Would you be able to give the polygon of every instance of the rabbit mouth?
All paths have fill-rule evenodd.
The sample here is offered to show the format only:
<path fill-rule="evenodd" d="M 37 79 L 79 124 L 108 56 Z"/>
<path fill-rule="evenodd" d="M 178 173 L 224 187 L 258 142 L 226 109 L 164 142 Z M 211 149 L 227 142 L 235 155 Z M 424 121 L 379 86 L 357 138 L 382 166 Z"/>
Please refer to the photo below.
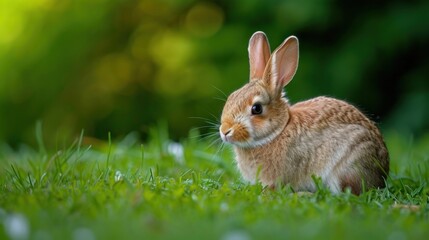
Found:
<path fill-rule="evenodd" d="M 219 131 L 220 135 L 221 138 L 223 142 L 226 142 L 231 143 L 230 136 L 228 136 L 229 132 L 229 131 L 226 133 L 221 132 L 223 131 Z"/>
<path fill-rule="evenodd" d="M 239 141 L 236 140 L 236 131 L 232 128 L 226 130 L 222 130 L 222 125 L 219 130 L 220 136 L 223 142 L 229 143 L 234 145 L 238 143 Z"/>

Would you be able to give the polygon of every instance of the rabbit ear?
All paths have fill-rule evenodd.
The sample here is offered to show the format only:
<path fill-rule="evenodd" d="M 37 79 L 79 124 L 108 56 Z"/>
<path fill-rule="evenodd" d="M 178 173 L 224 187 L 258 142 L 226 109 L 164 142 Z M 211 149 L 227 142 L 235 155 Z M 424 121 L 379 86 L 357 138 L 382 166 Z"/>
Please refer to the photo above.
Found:
<path fill-rule="evenodd" d="M 281 94 L 285 86 L 291 81 L 295 74 L 298 66 L 299 54 L 299 46 L 298 39 L 294 36 L 290 36 L 274 51 L 267 66 L 265 74 L 265 80 L 268 81 L 268 84 L 275 94 Z"/>
<path fill-rule="evenodd" d="M 268 40 L 266 36 L 263 32 L 259 31 L 253 34 L 249 41 L 248 52 L 249 52 L 250 72 L 250 81 L 257 79 L 261 79 L 262 78 L 268 61 L 270 57 L 270 48 Z"/>

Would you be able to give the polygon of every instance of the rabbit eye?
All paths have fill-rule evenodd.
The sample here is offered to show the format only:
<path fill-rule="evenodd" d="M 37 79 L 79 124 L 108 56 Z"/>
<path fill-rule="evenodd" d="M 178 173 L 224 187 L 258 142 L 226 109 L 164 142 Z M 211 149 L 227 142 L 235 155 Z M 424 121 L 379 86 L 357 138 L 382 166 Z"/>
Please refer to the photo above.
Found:
<path fill-rule="evenodd" d="M 261 104 L 260 103 L 256 103 L 252 106 L 251 111 L 252 115 L 258 115 L 262 114 L 263 109 Z"/>

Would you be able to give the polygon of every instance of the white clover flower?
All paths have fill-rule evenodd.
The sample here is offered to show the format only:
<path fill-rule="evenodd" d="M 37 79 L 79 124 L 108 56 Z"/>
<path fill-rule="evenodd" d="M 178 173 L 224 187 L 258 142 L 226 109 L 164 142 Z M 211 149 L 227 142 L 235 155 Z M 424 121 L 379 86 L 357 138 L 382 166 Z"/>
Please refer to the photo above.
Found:
<path fill-rule="evenodd" d="M 124 175 L 118 170 L 115 172 L 115 182 L 118 182 L 123 180 Z"/>
<path fill-rule="evenodd" d="M 242 230 L 232 230 L 234 231 L 227 232 L 222 238 L 222 240 L 247 240 L 251 239 L 248 233 Z"/>
<path fill-rule="evenodd" d="M 7 216 L 4 222 L 5 231 L 9 236 L 12 239 L 28 239 L 30 231 L 28 221 L 24 215 L 20 214 L 12 214 Z"/>
<path fill-rule="evenodd" d="M 170 142 L 167 147 L 167 149 L 168 153 L 172 155 L 178 163 L 183 163 L 184 161 L 184 149 L 182 144 L 175 142 Z"/>
<path fill-rule="evenodd" d="M 226 202 L 222 202 L 220 206 L 220 210 L 223 212 L 225 212 L 229 210 L 229 207 L 227 203 Z"/>
<path fill-rule="evenodd" d="M 96 239 L 94 234 L 90 229 L 86 228 L 78 228 L 73 231 L 73 239 L 78 240 L 94 240 Z"/>

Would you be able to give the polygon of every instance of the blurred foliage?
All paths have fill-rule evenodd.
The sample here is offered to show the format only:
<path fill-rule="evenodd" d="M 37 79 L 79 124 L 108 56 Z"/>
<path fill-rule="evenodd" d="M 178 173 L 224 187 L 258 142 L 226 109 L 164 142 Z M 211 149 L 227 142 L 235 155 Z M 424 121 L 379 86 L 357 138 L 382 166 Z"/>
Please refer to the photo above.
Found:
<path fill-rule="evenodd" d="M 418 135 L 429 130 L 429 86 L 428 79 L 429 1 L 361 1 L 353 3 L 335 0 L 283 1 L 246 1 L 144 0 L 140 1 L 78 0 L 0 0 L 0 138 L 12 144 L 33 139 L 35 123 L 39 120 L 43 122 L 43 130 L 52 143 L 68 136 L 79 134 L 81 129 L 85 129 L 87 135 L 104 138 L 110 130 L 115 138 L 135 130 L 146 136 L 149 128 L 160 119 L 166 119 L 174 138 L 185 136 L 190 127 L 208 125 L 195 117 L 212 119 L 220 115 L 223 103 L 215 99 L 230 93 L 248 80 L 247 42 L 252 33 L 260 29 L 268 34 L 273 50 L 286 37 L 293 34 L 300 39 L 300 65 L 295 78 L 287 88 L 288 97 L 294 102 L 320 95 L 328 95 L 347 100 L 357 105 L 384 128 L 393 131 Z"/>

